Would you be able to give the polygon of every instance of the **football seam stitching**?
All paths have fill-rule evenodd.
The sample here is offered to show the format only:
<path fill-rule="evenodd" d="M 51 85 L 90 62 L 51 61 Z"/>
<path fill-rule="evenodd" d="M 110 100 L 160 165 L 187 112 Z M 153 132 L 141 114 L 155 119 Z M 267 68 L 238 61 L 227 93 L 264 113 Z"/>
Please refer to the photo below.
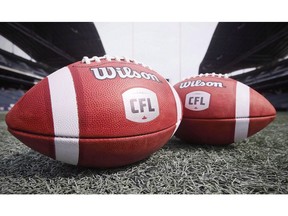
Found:
<path fill-rule="evenodd" d="M 232 120 L 236 119 L 249 118 L 249 119 L 258 118 L 272 117 L 276 117 L 276 115 L 268 115 L 266 116 L 257 116 L 249 117 L 251 116 L 246 117 L 242 117 L 228 118 L 194 118 L 184 117 L 183 115 L 183 119 L 187 119 L 200 120 Z"/>
<path fill-rule="evenodd" d="M 85 137 L 81 137 L 63 136 L 54 136 L 41 134 L 26 132 L 28 131 L 23 131 L 15 129 L 9 127 L 7 128 L 13 131 L 28 134 L 32 135 L 45 137 L 50 138 L 62 138 L 79 139 L 111 139 L 124 138 L 128 138 L 140 136 L 152 134 L 167 130 L 175 126 L 176 126 L 176 122 L 175 125 L 171 126 L 168 127 L 161 130 L 160 130 L 150 133 L 135 135 L 128 136 L 116 137 Z"/>

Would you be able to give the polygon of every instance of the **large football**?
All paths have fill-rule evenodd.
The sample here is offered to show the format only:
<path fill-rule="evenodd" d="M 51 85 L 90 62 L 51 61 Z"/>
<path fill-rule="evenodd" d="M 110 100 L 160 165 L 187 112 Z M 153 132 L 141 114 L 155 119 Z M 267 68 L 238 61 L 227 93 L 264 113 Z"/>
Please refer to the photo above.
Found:
<path fill-rule="evenodd" d="M 240 141 L 254 134 L 267 126 L 276 117 L 276 112 L 273 106 L 261 95 L 253 89 L 242 83 L 232 79 L 225 75 L 217 74 L 201 74 L 191 78 L 182 81 L 174 85 L 176 90 L 179 95 L 183 105 L 183 119 L 175 135 L 179 138 L 187 142 L 198 144 L 225 145 Z"/>
<path fill-rule="evenodd" d="M 144 159 L 162 147 L 173 135 L 181 121 L 182 115 L 182 106 L 179 98 L 174 88 L 160 75 L 148 67 L 133 60 L 126 58 L 103 56 L 105 57 L 84 57 L 82 61 L 77 62 L 62 68 L 45 78 L 26 93 L 7 114 L 6 121 L 10 133 L 31 148 L 56 160 L 75 165 L 101 168 L 123 166 Z"/>

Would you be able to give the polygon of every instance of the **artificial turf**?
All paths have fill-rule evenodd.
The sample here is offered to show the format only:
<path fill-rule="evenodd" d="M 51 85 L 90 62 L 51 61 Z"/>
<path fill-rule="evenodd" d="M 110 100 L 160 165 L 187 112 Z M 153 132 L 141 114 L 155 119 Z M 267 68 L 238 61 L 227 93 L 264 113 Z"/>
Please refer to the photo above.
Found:
<path fill-rule="evenodd" d="M 288 194 L 288 112 L 278 112 L 274 122 L 257 134 L 241 142 L 222 147 L 193 145 L 185 143 L 174 137 L 161 149 L 143 161 L 121 168 L 104 170 L 80 167 L 65 164 L 61 162 L 55 161 L 32 150 L 27 147 L 7 132 L 3 114 L 0 114 L 0 194 Z"/>

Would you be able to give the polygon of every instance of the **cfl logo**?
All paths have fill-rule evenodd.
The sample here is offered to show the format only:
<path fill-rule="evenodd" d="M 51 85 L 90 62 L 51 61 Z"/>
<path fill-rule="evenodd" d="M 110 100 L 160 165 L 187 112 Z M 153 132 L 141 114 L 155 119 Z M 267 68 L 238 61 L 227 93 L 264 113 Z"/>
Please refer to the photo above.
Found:
<path fill-rule="evenodd" d="M 153 108 L 151 102 L 151 98 L 134 98 L 130 99 L 130 102 L 131 112 L 135 114 L 136 113 L 144 113 L 148 108 L 148 112 L 155 112 L 155 108 Z"/>
<path fill-rule="evenodd" d="M 187 94 L 185 100 L 185 108 L 186 108 L 193 111 L 202 111 L 208 109 L 210 104 L 210 94 L 206 92 L 202 91 L 194 91 Z"/>
<path fill-rule="evenodd" d="M 159 116 L 159 106 L 157 96 L 154 92 L 148 89 L 144 88 L 133 88 L 126 91 L 122 94 L 123 104 L 124 102 L 125 115 L 128 120 L 139 123 L 143 123 L 148 122 L 153 120 Z"/>

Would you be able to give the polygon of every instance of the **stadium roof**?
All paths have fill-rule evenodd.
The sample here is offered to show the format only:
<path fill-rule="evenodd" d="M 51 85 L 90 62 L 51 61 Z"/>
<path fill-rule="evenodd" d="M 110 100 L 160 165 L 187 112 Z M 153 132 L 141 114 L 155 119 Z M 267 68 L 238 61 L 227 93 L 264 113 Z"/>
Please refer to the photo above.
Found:
<path fill-rule="evenodd" d="M 213 72 L 218 73 L 229 73 L 241 69 L 256 67 L 272 63 L 288 55 L 288 23 L 283 22 L 277 23 L 270 22 L 266 23 L 262 22 L 261 23 L 249 22 L 240 22 L 222 23 L 220 22 L 216 28 L 205 56 L 199 67 L 199 73 L 209 73 Z"/>
<path fill-rule="evenodd" d="M 47 72 L 50 73 L 57 69 L 74 62 L 81 60 L 83 56 L 92 56 L 96 55 L 101 56 L 105 54 L 105 51 L 98 33 L 94 24 L 89 22 L 79 22 L 75 23 L 71 22 L 60 22 L 56 23 L 40 22 L 26 23 L 23 22 L 19 23 L 0 23 L 0 34 L 12 42 L 29 55 L 39 63 L 48 66 Z"/>
<path fill-rule="evenodd" d="M 28 89 L 44 77 L 62 67 L 80 60 L 85 56 L 91 57 L 95 55 L 100 56 L 104 55 L 105 51 L 94 23 L 83 22 L 73 23 L 72 22 L 66 23 L 50 23 L 46 22 L 44 23 L 38 22 L 36 23 L 0 23 L 0 35 L 1 35 L 16 45 L 36 61 L 35 62 L 28 60 L 0 48 L 0 87 L 6 86 L 21 86 L 21 88 Z"/>
<path fill-rule="evenodd" d="M 20 86 L 23 88 L 30 88 L 44 77 L 49 74 L 45 72 L 46 68 L 42 65 L 23 58 L 14 54 L 8 52 L 0 49 L 0 87 L 12 87 L 16 88 Z"/>

